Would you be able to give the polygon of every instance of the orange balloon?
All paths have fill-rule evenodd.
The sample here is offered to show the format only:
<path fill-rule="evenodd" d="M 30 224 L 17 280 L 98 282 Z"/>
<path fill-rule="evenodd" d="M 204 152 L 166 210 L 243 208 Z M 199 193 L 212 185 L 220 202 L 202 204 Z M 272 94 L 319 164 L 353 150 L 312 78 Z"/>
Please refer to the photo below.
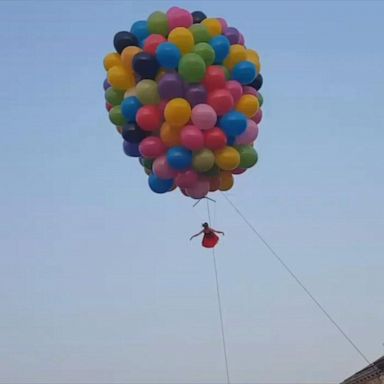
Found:
<path fill-rule="evenodd" d="M 182 127 L 172 127 L 166 122 L 164 122 L 160 130 L 160 137 L 161 139 L 167 147 L 180 146 L 181 144 L 181 138 L 180 138 Z"/>
<path fill-rule="evenodd" d="M 136 54 L 142 52 L 142 49 L 138 47 L 134 46 L 128 46 L 122 51 L 121 56 L 121 62 L 123 66 L 127 69 L 132 71 L 133 70 L 132 65 L 133 59 Z"/>
<path fill-rule="evenodd" d="M 115 52 L 114 52 L 106 55 L 103 62 L 104 66 L 104 67 L 106 70 L 107 71 L 114 66 L 119 65 L 121 65 L 121 58 L 119 54 Z"/>
<path fill-rule="evenodd" d="M 233 187 L 234 183 L 234 178 L 232 173 L 230 172 L 221 172 L 220 175 L 220 183 L 219 187 L 220 191 L 227 191 L 231 189 Z"/>
<path fill-rule="evenodd" d="M 251 49 L 247 49 L 246 52 L 246 57 L 247 61 L 254 63 L 258 72 L 259 74 L 260 72 L 261 67 L 260 63 L 260 59 L 259 56 L 257 52 Z"/>
<path fill-rule="evenodd" d="M 131 88 L 136 85 L 135 84 L 135 79 L 133 73 L 126 70 L 124 67 L 120 66 L 114 66 L 108 70 L 108 80 L 112 87 L 121 90 L 126 90 Z"/>

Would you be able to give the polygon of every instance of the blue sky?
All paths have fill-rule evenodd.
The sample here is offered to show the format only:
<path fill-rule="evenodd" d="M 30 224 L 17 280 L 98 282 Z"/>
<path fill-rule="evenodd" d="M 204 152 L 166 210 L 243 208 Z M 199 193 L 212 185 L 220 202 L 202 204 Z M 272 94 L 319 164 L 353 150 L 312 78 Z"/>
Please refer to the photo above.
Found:
<path fill-rule="evenodd" d="M 384 4 L 380 2 L 201 1 L 61 2 L 0 2 L 0 37 L 2 42 L 0 102 L 1 116 L 0 164 L 2 177 L 0 196 L 0 383 L 192 383 L 216 383 L 225 381 L 211 254 L 187 239 L 207 216 L 203 205 L 193 209 L 191 201 L 177 195 L 156 196 L 147 189 L 145 177 L 137 163 L 123 155 L 120 140 L 104 111 L 102 57 L 112 49 L 113 33 L 129 28 L 135 20 L 146 18 L 152 11 L 177 5 L 225 18 L 244 33 L 248 45 L 260 52 L 265 82 L 262 92 L 266 103 L 257 147 L 261 160 L 255 169 L 241 177 L 229 196 L 372 360 L 383 353 L 384 184 L 383 175 L 384 110 L 382 106 L 384 81 L 382 40 Z M 221 196 L 215 206 L 215 226 L 227 232 L 217 251 L 232 382 L 337 382 L 364 366 L 364 362 L 320 313 Z"/>

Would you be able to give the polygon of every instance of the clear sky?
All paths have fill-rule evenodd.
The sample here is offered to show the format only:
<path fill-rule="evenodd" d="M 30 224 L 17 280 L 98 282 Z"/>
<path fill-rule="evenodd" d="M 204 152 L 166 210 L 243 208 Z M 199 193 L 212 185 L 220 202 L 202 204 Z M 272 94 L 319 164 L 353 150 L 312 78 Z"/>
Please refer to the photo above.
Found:
<path fill-rule="evenodd" d="M 384 160 L 384 99 L 383 2 L 197 1 L 138 1 L 124 2 L 20 1 L 0 2 L 1 73 L 0 206 L 0 383 L 219 383 L 225 379 L 211 254 L 187 239 L 207 216 L 203 205 L 193 209 L 191 201 L 174 194 L 158 196 L 150 192 L 139 164 L 123 155 L 121 141 L 105 112 L 102 85 L 104 77 L 102 57 L 112 49 L 113 34 L 158 9 L 164 10 L 173 5 L 202 10 L 211 16 L 222 16 L 244 33 L 248 45 L 260 52 L 263 67 L 265 108 L 257 146 L 261 160 L 254 170 L 240 177 L 230 197 L 372 360 L 383 354 L 384 330 L 384 240 Z M 215 226 L 227 232 L 217 251 L 232 382 L 338 382 L 365 365 L 223 199 L 217 197 Z"/>

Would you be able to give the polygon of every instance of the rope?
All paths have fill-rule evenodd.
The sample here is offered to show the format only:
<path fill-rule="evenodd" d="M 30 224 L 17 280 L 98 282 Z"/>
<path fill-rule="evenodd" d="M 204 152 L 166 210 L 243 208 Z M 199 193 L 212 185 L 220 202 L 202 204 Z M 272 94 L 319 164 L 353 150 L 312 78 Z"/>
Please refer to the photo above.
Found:
<path fill-rule="evenodd" d="M 383 371 L 373 362 L 371 362 L 357 345 L 346 333 L 343 329 L 330 314 L 319 301 L 304 284 L 297 276 L 293 271 L 256 229 L 252 224 L 226 194 L 222 193 L 223 196 L 226 200 L 232 207 L 252 231 L 259 239 L 282 266 L 290 275 L 303 290 L 307 295 L 326 317 L 353 348 L 362 358 L 368 365 L 373 367 L 380 373 Z"/>
<path fill-rule="evenodd" d="M 229 370 L 228 354 L 227 351 L 226 340 L 224 326 L 222 306 L 221 299 L 219 279 L 215 251 L 212 247 L 212 254 L 216 286 L 217 298 L 219 313 L 221 329 L 222 342 L 223 348 L 224 359 L 226 372 L 227 384 L 231 383 L 230 379 Z M 207 200 L 207 208 L 209 225 L 211 226 L 211 214 L 210 209 L 209 200 Z"/>

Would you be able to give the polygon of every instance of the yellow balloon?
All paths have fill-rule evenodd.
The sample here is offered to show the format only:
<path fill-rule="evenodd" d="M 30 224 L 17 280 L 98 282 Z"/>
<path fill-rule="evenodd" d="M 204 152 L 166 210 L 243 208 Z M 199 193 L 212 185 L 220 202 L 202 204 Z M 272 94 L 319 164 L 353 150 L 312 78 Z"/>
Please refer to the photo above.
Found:
<path fill-rule="evenodd" d="M 124 94 L 124 98 L 126 98 L 132 96 L 136 96 L 136 88 L 134 85 L 134 87 L 127 89 L 125 93 Z"/>
<path fill-rule="evenodd" d="M 121 66 L 114 66 L 108 70 L 108 80 L 112 87 L 113 87 L 120 90 L 126 90 L 134 86 L 135 86 L 135 79 L 133 73 L 128 71 L 124 68 Z"/>
<path fill-rule="evenodd" d="M 259 102 L 257 97 L 256 96 L 247 94 L 242 96 L 241 97 L 236 106 L 236 110 L 243 113 L 244 114 L 248 117 L 250 118 L 254 116 L 257 112 L 259 108 Z"/>
<path fill-rule="evenodd" d="M 227 191 L 229 190 L 233 187 L 234 183 L 234 178 L 231 172 L 221 172 L 220 175 L 220 179 L 219 190 L 222 191 Z"/>
<path fill-rule="evenodd" d="M 121 56 L 121 62 L 123 66 L 127 69 L 131 71 L 133 71 L 132 64 L 133 59 L 135 55 L 143 51 L 142 50 L 142 49 L 138 47 L 134 46 L 128 46 L 122 51 Z"/>
<path fill-rule="evenodd" d="M 259 56 L 257 52 L 251 49 L 247 49 L 246 52 L 246 56 L 247 54 L 246 60 L 251 62 L 254 63 L 258 72 L 259 74 L 260 72 L 261 67 L 260 63 L 260 59 Z"/>
<path fill-rule="evenodd" d="M 227 146 L 222 149 L 215 151 L 215 161 L 217 166 L 223 170 L 228 171 L 230 171 L 238 167 L 240 163 L 240 154 L 235 148 Z"/>
<path fill-rule="evenodd" d="M 224 65 L 229 69 L 233 69 L 235 65 L 243 61 L 247 61 L 247 53 L 245 47 L 241 45 L 237 44 L 233 45 L 231 45 L 229 54 L 227 58 L 224 62 Z"/>
<path fill-rule="evenodd" d="M 176 146 L 180 146 L 181 144 L 181 136 L 180 138 L 182 128 L 184 127 L 172 127 L 166 122 L 164 122 L 160 130 L 160 137 L 166 146 L 171 147 Z"/>
<path fill-rule="evenodd" d="M 191 117 L 191 107 L 187 100 L 180 98 L 175 98 L 168 102 L 165 108 L 164 115 L 166 122 L 173 127 L 181 127 L 188 123 Z"/>
<path fill-rule="evenodd" d="M 168 41 L 174 44 L 179 48 L 183 55 L 184 54 L 191 52 L 194 47 L 194 38 L 192 33 L 189 29 L 182 27 L 177 27 L 171 31 L 168 37 Z"/>
<path fill-rule="evenodd" d="M 219 20 L 215 18 L 207 18 L 203 20 L 201 24 L 203 24 L 208 30 L 211 36 L 214 37 L 220 35 L 222 32 L 222 26 Z"/>
<path fill-rule="evenodd" d="M 104 67 L 106 70 L 107 71 L 114 66 L 119 65 L 117 66 L 121 65 L 121 58 L 119 54 L 115 52 L 114 52 L 106 55 L 103 62 L 104 66 Z"/>

